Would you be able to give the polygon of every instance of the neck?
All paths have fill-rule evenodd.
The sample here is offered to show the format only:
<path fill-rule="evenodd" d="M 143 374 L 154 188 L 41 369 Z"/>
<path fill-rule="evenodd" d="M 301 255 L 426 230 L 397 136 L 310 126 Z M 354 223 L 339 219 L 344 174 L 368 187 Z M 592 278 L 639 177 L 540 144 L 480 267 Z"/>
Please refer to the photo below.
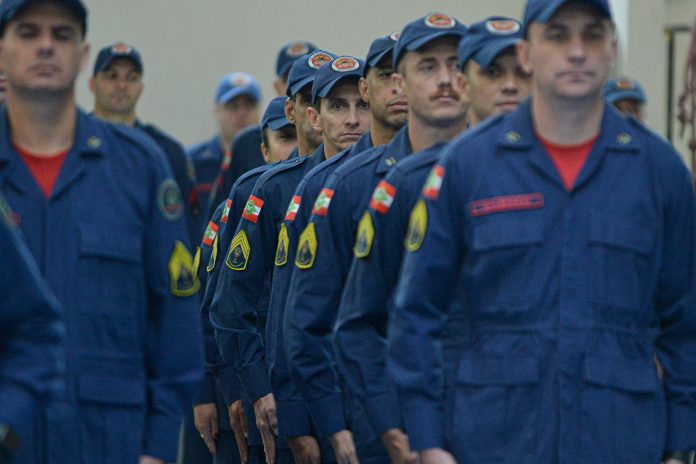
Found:
<path fill-rule="evenodd" d="M 135 112 L 123 113 L 119 113 L 111 112 L 95 107 L 93 112 L 95 116 L 101 119 L 111 122 L 124 124 L 131 127 L 135 126 L 136 117 Z"/>
<path fill-rule="evenodd" d="M 76 130 L 77 108 L 72 93 L 62 98 L 27 100 L 11 92 L 8 92 L 6 101 L 12 141 L 18 146 L 39 156 L 43 155 L 50 156 L 69 149 L 73 143 Z"/>
<path fill-rule="evenodd" d="M 413 153 L 422 151 L 438 143 L 443 143 L 449 141 L 467 129 L 467 121 L 465 115 L 450 124 L 446 124 L 442 126 L 433 126 L 416 117 L 410 111 L 408 121 L 408 135 Z"/>
<path fill-rule="evenodd" d="M 324 141 L 324 156 L 326 160 L 327 160 L 338 154 L 341 150 L 337 147 L 329 143 L 325 140 Z"/>
<path fill-rule="evenodd" d="M 601 97 L 585 102 L 580 102 L 564 100 L 560 101 L 538 97 L 532 99 L 532 116 L 535 129 L 542 137 L 550 142 L 565 145 L 575 145 L 588 141 L 598 135 L 604 110 L 604 101 Z"/>
<path fill-rule="evenodd" d="M 377 147 L 378 146 L 388 144 L 394 137 L 400 128 L 396 128 L 392 126 L 389 126 L 378 120 L 373 117 L 371 119 L 370 134 L 373 146 Z"/>
<path fill-rule="evenodd" d="M 223 152 L 224 153 L 230 150 L 231 150 L 232 143 L 234 139 L 234 136 L 230 137 L 225 136 L 221 134 L 219 137 L 219 140 L 220 146 Z"/>
<path fill-rule="evenodd" d="M 297 133 L 297 140 L 298 156 L 305 156 L 314 152 L 318 146 L 315 146 L 309 142 L 306 138 L 301 135 L 300 130 Z"/>

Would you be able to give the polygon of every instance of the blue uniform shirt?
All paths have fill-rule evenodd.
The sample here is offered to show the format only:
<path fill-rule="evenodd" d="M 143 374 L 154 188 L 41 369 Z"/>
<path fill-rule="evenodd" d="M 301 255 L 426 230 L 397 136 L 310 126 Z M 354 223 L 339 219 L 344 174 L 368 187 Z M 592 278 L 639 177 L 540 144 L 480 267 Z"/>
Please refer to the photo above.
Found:
<path fill-rule="evenodd" d="M 341 152 L 308 172 L 298 185 L 293 197 L 293 205 L 289 207 L 279 234 L 283 234 L 283 225 L 286 236 L 279 240 L 285 247 L 285 251 L 280 247 L 276 249 L 271 295 L 268 312 L 267 327 L 270 333 L 268 337 L 267 360 L 271 385 L 275 397 L 280 436 L 292 436 L 315 435 L 307 407 L 291 379 L 286 360 L 284 345 L 284 322 L 289 284 L 294 267 L 295 245 L 299 236 L 310 217 L 313 203 L 331 173 L 347 159 L 372 147 L 371 133 L 367 132 L 351 147 Z"/>
<path fill-rule="evenodd" d="M 222 169 L 224 154 L 220 144 L 220 140 L 219 135 L 215 135 L 211 139 L 199 143 L 187 148 L 187 153 L 193 163 L 196 176 L 196 201 L 202 207 L 201 221 L 205 221 L 209 217 L 208 212 L 208 208 L 211 202 L 210 198 L 214 183 L 218 175 Z M 198 226 L 201 234 L 205 223 L 201 222 Z"/>
<path fill-rule="evenodd" d="M 0 328 L 2 343 L 0 351 L 0 397 L 0 424 L 9 425 L 24 442 L 16 462 L 36 463 L 41 461 L 40 454 L 34 445 L 37 439 L 34 435 L 42 422 L 39 418 L 48 398 L 63 387 L 62 377 L 65 367 L 63 344 L 65 329 L 60 316 L 59 304 L 42 279 L 31 255 L 15 229 L 12 217 L 4 198 L 0 197 L 0 254 L 2 261 L 0 268 Z"/>
<path fill-rule="evenodd" d="M 396 285 L 404 248 L 404 241 L 411 211 L 419 196 L 426 178 L 435 162 L 439 159 L 444 144 L 437 144 L 396 164 L 374 191 L 367 210 L 360 220 L 353 250 L 355 255 L 346 282 L 334 331 L 334 345 L 339 367 L 348 388 L 363 405 L 370 423 L 379 436 L 391 428 L 401 427 L 401 420 L 394 386 L 386 371 L 386 339 L 390 304 L 393 290 Z"/>
<path fill-rule="evenodd" d="M 177 452 L 176 439 L 184 409 L 190 407 L 191 396 L 200 379 L 202 359 L 200 331 L 196 311 L 194 275 L 180 193 L 160 148 L 137 130 L 100 121 L 78 111 L 74 144 L 67 156 L 50 198 L 46 199 L 10 141 L 6 111 L 0 113 L 0 189 L 19 218 L 22 234 L 46 281 L 64 309 L 66 324 L 67 391 L 46 410 L 48 435 L 47 452 L 51 463 L 86 461 L 109 463 L 136 462 L 141 453 L 173 461 Z M 90 440 L 77 439 L 86 432 Z"/>
<path fill-rule="evenodd" d="M 286 315 L 286 347 L 291 374 L 300 392 L 307 402 L 313 419 L 321 434 L 327 436 L 346 428 L 343 399 L 335 375 L 330 335 L 344 282 L 351 262 L 351 251 L 358 222 L 377 183 L 396 162 L 409 154 L 411 150 L 406 127 L 403 127 L 389 144 L 371 149 L 351 159 L 335 170 L 315 202 L 311 218 L 298 241 L 294 271 L 291 282 Z"/>
<path fill-rule="evenodd" d="M 520 463 L 558 462 L 563 463 L 660 462 L 664 451 L 696 447 L 696 312 L 694 306 L 696 237 L 694 193 L 689 174 L 672 147 L 635 121 L 622 118 L 612 107 L 605 107 L 600 134 L 571 191 L 567 191 L 549 156 L 534 134 L 529 101 L 513 113 L 490 120 L 450 144 L 429 179 L 411 217 L 404 260 L 389 330 L 389 366 L 397 387 L 410 442 L 416 451 L 439 446 L 450 449 L 458 462 L 503 462 L 511 458 Z M 655 354 L 664 368 L 664 384 L 657 375 Z"/>

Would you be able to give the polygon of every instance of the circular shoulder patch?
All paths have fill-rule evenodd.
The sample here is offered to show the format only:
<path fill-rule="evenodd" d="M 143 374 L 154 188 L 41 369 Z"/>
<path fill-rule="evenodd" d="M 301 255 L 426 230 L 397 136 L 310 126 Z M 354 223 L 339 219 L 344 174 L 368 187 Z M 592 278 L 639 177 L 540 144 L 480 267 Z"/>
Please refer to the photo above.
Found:
<path fill-rule="evenodd" d="M 286 50 L 286 54 L 291 57 L 298 57 L 309 53 L 309 49 L 304 42 L 296 42 L 287 46 Z"/>
<path fill-rule="evenodd" d="M 434 13 L 425 18 L 425 22 L 426 26 L 434 28 L 451 28 L 455 26 L 456 22 L 453 18 L 448 15 L 440 13 Z"/>
<path fill-rule="evenodd" d="M 400 38 L 401 34 L 401 32 L 399 31 L 393 33 L 389 36 L 391 40 L 396 41 Z"/>
<path fill-rule="evenodd" d="M 183 205 L 182 198 L 179 187 L 173 179 L 167 179 L 160 184 L 158 191 L 158 206 L 164 218 L 170 221 L 176 221 L 183 215 Z"/>
<path fill-rule="evenodd" d="M 635 86 L 634 82 L 628 79 L 619 79 L 615 81 L 615 88 L 619 89 L 620 90 L 634 90 L 636 86 Z"/>
<path fill-rule="evenodd" d="M 519 31 L 521 27 L 517 21 L 511 20 L 490 20 L 485 23 L 486 30 L 492 34 L 503 35 L 508 35 L 513 34 Z"/>
<path fill-rule="evenodd" d="M 132 49 L 132 48 L 124 43 L 117 43 L 112 46 L 111 49 L 112 54 L 119 55 L 126 55 L 131 53 Z"/>
<path fill-rule="evenodd" d="M 333 61 L 333 57 L 324 52 L 315 52 L 309 57 L 308 61 L 308 65 L 314 69 L 319 69 L 323 64 L 328 63 Z"/>
<path fill-rule="evenodd" d="M 341 72 L 347 72 L 355 70 L 359 68 L 360 66 L 359 62 L 353 57 L 344 56 L 338 58 L 331 63 L 331 66 L 334 71 Z"/>

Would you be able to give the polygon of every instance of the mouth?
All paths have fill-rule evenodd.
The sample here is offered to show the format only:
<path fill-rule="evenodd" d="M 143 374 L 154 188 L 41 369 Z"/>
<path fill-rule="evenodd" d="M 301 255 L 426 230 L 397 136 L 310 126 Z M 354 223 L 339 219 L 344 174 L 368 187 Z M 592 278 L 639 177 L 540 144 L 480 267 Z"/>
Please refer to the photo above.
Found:
<path fill-rule="evenodd" d="M 59 67 L 55 65 L 48 63 L 41 63 L 39 64 L 33 65 L 30 69 L 32 72 L 41 76 L 49 76 L 54 74 L 59 71 Z"/>
<path fill-rule="evenodd" d="M 354 132 L 350 132 L 346 133 L 342 133 L 339 137 L 339 140 L 344 141 L 350 141 L 359 139 L 363 134 L 362 133 Z"/>
<path fill-rule="evenodd" d="M 439 94 L 433 97 L 432 96 L 432 100 L 442 104 L 452 104 L 456 102 L 460 99 L 459 95 L 455 94 L 447 93 L 443 93 L 445 94 Z"/>
<path fill-rule="evenodd" d="M 408 106 L 407 102 L 403 101 L 398 101 L 388 104 L 387 107 L 388 109 L 394 112 L 407 112 L 408 110 Z"/>
<path fill-rule="evenodd" d="M 558 77 L 568 79 L 572 81 L 579 81 L 584 80 L 588 78 L 592 78 L 594 76 L 594 72 L 588 71 L 569 71 L 565 72 L 561 72 Z"/>
<path fill-rule="evenodd" d="M 509 111 L 514 110 L 519 106 L 519 102 L 515 101 L 503 101 L 505 102 L 500 102 L 495 104 L 495 107 L 504 111 Z"/>

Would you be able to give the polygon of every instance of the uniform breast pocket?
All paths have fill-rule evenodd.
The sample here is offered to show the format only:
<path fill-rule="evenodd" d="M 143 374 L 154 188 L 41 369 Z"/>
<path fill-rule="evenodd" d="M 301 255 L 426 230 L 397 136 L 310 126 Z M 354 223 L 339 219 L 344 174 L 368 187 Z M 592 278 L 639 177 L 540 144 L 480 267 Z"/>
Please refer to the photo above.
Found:
<path fill-rule="evenodd" d="M 634 311 L 641 310 L 641 304 L 651 287 L 650 280 L 650 264 L 657 237 L 656 228 L 625 214 L 604 212 L 594 214 L 591 219 L 590 239 L 591 261 L 590 279 L 592 301 L 603 306 L 621 307 Z"/>
<path fill-rule="evenodd" d="M 540 402 L 540 390 L 539 385 L 540 371 L 537 359 L 528 357 L 510 358 L 496 358 L 478 356 L 461 359 L 458 371 L 452 425 L 450 440 L 458 462 L 506 462 L 512 455 L 520 462 L 532 462 L 536 447 Z"/>

